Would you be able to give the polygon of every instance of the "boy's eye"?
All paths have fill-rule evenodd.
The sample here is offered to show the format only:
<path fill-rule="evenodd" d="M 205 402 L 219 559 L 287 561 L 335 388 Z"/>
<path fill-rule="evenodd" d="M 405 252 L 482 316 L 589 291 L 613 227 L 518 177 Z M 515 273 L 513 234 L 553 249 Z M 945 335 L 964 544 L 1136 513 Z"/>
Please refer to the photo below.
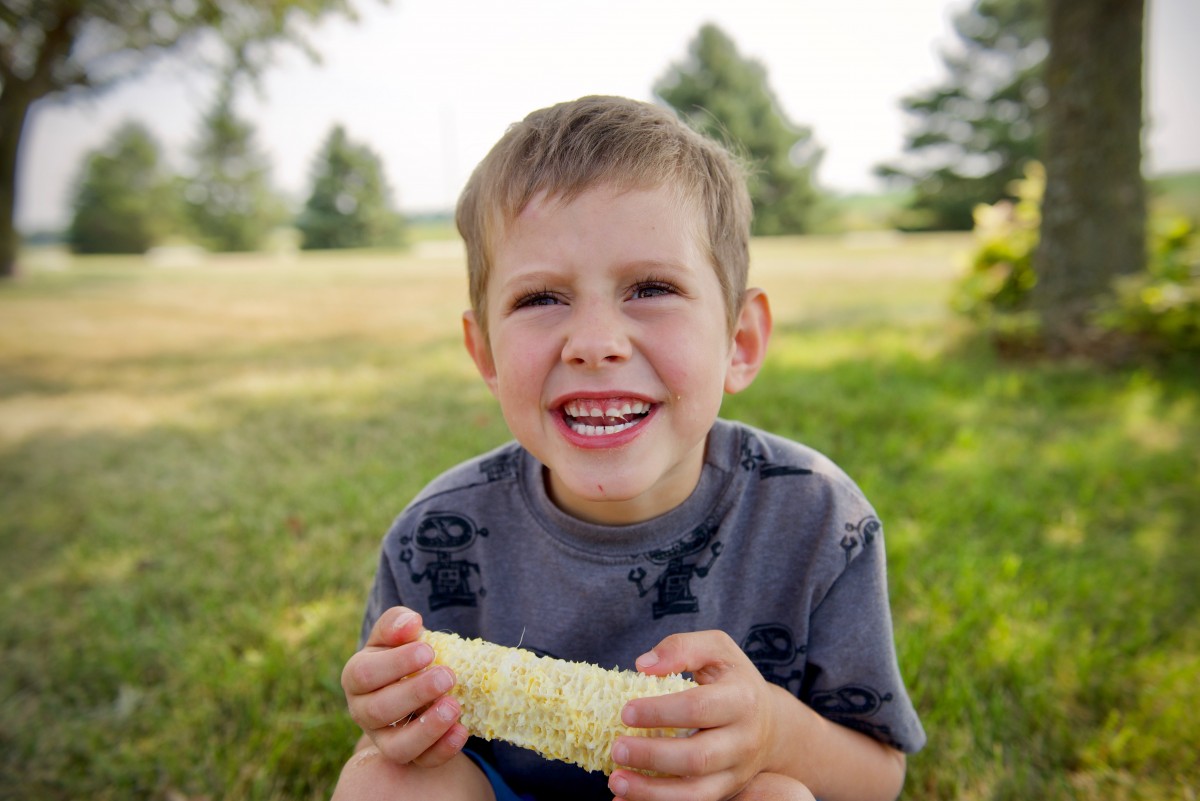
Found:
<path fill-rule="evenodd" d="M 546 291 L 538 291 L 532 292 L 519 298 L 514 302 L 513 307 L 515 309 L 537 306 L 555 305 L 560 301 L 552 292 Z"/>
<path fill-rule="evenodd" d="M 668 283 L 660 281 L 647 281 L 635 285 L 632 291 L 631 295 L 633 299 L 643 299 L 668 295 L 673 294 L 677 291 L 673 286 Z"/>

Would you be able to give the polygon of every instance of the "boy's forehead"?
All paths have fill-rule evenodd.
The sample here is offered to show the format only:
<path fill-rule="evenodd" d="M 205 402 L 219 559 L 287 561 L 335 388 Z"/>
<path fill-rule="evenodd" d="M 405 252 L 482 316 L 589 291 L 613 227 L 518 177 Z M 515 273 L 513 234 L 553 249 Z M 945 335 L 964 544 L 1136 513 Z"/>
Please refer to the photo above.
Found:
<path fill-rule="evenodd" d="M 503 241 L 525 222 L 535 222 L 574 203 L 584 196 L 603 205 L 619 206 L 624 203 L 644 200 L 645 193 L 657 193 L 663 189 L 669 199 L 671 212 L 685 221 L 702 243 L 707 230 L 707 220 L 701 212 L 699 201 L 674 182 L 664 182 L 656 184 L 626 184 L 610 181 L 575 189 L 566 190 L 540 189 L 534 192 L 526 202 L 507 219 L 502 214 L 497 216 L 495 230 L 499 235 L 496 241 Z"/>
<path fill-rule="evenodd" d="M 572 196 L 543 190 L 536 192 L 514 218 L 494 226 L 490 237 L 491 265 L 486 281 L 490 288 L 509 283 L 517 275 L 527 276 L 535 265 L 547 266 L 563 259 L 576 263 L 576 256 L 588 261 L 597 256 L 603 263 L 672 265 L 715 272 L 720 282 L 719 270 L 706 236 L 705 220 L 696 210 L 697 204 L 680 200 L 677 193 L 664 186 L 645 188 L 599 185 Z"/>

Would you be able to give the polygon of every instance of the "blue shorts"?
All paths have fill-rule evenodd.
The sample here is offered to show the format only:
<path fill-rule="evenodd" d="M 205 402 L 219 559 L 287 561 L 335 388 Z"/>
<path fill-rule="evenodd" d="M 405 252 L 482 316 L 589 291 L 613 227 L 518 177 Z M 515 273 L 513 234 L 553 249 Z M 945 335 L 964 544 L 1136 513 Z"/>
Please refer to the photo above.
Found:
<path fill-rule="evenodd" d="M 464 749 L 462 753 L 472 760 L 484 773 L 495 794 L 496 801 L 536 801 L 532 796 L 519 794 L 512 789 L 494 767 L 479 755 L 468 749 Z"/>

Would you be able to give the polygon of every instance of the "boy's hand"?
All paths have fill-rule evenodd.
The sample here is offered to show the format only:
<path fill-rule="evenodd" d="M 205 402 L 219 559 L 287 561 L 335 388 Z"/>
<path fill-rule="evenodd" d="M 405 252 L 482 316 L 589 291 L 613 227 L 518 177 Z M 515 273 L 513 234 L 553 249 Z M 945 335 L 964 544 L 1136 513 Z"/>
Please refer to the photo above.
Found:
<path fill-rule="evenodd" d="M 429 645 L 416 640 L 423 628 L 420 615 L 402 607 L 394 607 L 383 614 L 376 623 L 364 648 L 348 660 L 341 679 L 351 716 L 382 754 L 400 764 L 414 764 L 420 767 L 439 767 L 463 749 L 468 737 L 467 729 L 458 722 L 461 710 L 457 702 L 446 694 L 456 680 L 451 670 L 444 666 L 429 668 L 435 655 Z"/>
<path fill-rule="evenodd" d="M 619 798 L 634 801 L 713 801 L 734 797 L 762 771 L 771 770 L 776 738 L 776 716 L 781 706 L 774 690 L 731 638 L 719 631 L 671 635 L 637 660 L 637 668 L 645 674 L 660 675 L 689 671 L 701 686 L 683 692 L 631 701 L 621 712 L 624 724 L 640 728 L 671 727 L 700 730 L 688 738 L 620 737 L 613 746 L 613 761 L 625 767 L 665 774 L 671 778 L 653 777 L 620 768 L 611 775 L 608 788 Z"/>

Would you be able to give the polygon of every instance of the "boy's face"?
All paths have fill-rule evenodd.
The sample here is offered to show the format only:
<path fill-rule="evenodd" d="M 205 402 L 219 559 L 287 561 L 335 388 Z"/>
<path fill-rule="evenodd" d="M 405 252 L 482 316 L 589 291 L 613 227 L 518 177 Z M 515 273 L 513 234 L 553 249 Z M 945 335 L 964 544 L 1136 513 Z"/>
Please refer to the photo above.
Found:
<path fill-rule="evenodd" d="M 716 417 L 725 391 L 736 392 L 749 384 L 760 365 L 770 323 L 764 295 L 752 289 L 737 332 L 728 331 L 719 281 L 700 244 L 698 217 L 667 188 L 621 191 L 599 186 L 565 204 L 538 195 L 507 228 L 496 244 L 487 293 L 488 337 L 469 311 L 465 316 L 466 344 L 517 440 L 549 469 L 548 490 L 559 507 L 583 519 L 614 524 L 645 520 L 668 511 L 686 499 L 698 482 L 708 432 Z"/>

